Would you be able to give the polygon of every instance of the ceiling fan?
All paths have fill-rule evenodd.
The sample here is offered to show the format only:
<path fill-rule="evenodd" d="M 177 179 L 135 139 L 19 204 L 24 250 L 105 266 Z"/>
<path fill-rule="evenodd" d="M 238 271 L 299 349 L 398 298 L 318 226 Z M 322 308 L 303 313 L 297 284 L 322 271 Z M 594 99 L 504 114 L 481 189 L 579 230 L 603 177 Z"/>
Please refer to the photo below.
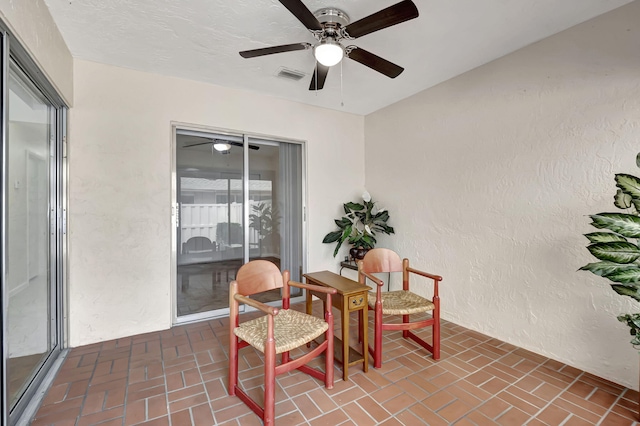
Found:
<path fill-rule="evenodd" d="M 349 41 L 388 27 L 416 18 L 419 14 L 416 5 L 410 0 L 405 0 L 352 23 L 344 12 L 335 8 L 324 8 L 313 13 L 299 0 L 279 0 L 311 33 L 317 39 L 318 43 L 314 45 L 310 43 L 297 43 L 243 51 L 239 52 L 243 58 L 249 58 L 292 51 L 313 49 L 316 60 L 316 66 L 310 83 L 309 90 L 319 90 L 323 88 L 330 67 L 339 63 L 345 56 L 391 78 L 395 78 L 403 72 L 404 68 L 354 45 L 342 46 L 341 41 L 345 40 Z"/>
<path fill-rule="evenodd" d="M 209 144 L 213 144 L 212 148 L 219 152 L 228 152 L 231 146 L 239 146 L 241 147 L 245 145 L 241 142 L 236 142 L 227 140 L 211 139 L 204 142 L 202 142 L 183 146 L 183 148 L 187 148 Z M 253 150 L 258 150 L 261 148 L 258 146 L 249 144 L 248 147 Z"/>

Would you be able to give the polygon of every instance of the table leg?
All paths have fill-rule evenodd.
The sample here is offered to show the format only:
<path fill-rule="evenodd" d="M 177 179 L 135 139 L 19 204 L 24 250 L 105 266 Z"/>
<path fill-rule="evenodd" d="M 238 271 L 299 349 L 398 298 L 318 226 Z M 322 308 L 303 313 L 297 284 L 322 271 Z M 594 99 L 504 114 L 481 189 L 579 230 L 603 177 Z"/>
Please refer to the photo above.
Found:
<path fill-rule="evenodd" d="M 368 369 L 368 361 L 369 357 L 368 348 L 368 307 L 366 303 L 364 307 L 360 312 L 360 320 L 361 320 L 359 328 L 362 334 L 362 345 L 363 367 L 363 372 L 367 373 Z"/>
<path fill-rule="evenodd" d="M 306 313 L 310 315 L 312 314 L 312 296 L 311 291 L 307 290 L 306 291 Z"/>
<path fill-rule="evenodd" d="M 305 291 L 306 295 L 306 313 L 309 315 L 313 314 L 312 313 L 312 297 L 311 291 L 307 290 Z M 311 342 L 308 342 L 306 346 L 309 348 L 311 347 Z"/>
<path fill-rule="evenodd" d="M 343 297 L 342 310 L 342 338 L 343 378 L 344 381 L 348 380 L 349 354 L 349 311 L 348 307 L 347 298 Z"/>

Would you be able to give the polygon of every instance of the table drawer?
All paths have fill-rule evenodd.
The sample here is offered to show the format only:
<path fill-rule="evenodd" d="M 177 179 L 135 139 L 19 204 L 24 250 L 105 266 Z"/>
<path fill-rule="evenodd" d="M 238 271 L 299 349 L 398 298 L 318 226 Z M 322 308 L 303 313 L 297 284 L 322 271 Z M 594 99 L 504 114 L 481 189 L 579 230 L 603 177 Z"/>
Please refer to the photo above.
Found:
<path fill-rule="evenodd" d="M 348 301 L 348 309 L 351 310 L 355 310 L 362 309 L 367 303 L 367 297 L 366 293 L 364 294 L 357 295 L 351 296 L 349 296 Z"/>

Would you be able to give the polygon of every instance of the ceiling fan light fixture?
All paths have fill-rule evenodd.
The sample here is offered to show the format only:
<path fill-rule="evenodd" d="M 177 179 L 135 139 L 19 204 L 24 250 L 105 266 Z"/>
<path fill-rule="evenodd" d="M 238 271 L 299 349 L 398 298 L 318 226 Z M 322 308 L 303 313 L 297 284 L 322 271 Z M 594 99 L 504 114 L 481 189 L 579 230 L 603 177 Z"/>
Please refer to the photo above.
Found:
<path fill-rule="evenodd" d="M 318 45 L 314 47 L 314 55 L 317 61 L 321 64 L 328 67 L 333 66 L 337 64 L 343 59 L 344 55 L 344 50 L 343 46 L 332 38 L 328 38 L 321 41 Z"/>
<path fill-rule="evenodd" d="M 230 150 L 231 146 L 230 144 L 221 142 L 218 141 L 213 144 L 213 147 L 216 151 L 221 152 L 225 152 Z"/>

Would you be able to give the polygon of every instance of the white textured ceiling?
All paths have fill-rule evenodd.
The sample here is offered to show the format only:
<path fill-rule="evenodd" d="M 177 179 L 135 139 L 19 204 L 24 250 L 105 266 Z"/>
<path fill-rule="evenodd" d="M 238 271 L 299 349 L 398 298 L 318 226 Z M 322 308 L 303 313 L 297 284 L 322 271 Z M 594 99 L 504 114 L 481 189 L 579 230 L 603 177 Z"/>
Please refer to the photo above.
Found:
<path fill-rule="evenodd" d="M 360 114 L 367 114 L 497 58 L 631 1 L 625 0 L 414 0 L 420 14 L 419 18 L 358 38 L 354 44 L 406 68 L 398 78 L 392 80 L 348 58 L 330 70 L 323 90 L 316 93 L 307 90 L 315 62 L 311 50 L 290 52 L 249 59 L 240 58 L 239 51 L 276 45 L 316 41 L 309 32 L 278 0 L 45 0 L 73 56 L 91 61 L 259 92 L 309 104 Z M 311 11 L 330 6 L 338 7 L 349 15 L 352 22 L 394 4 L 400 0 L 302 0 Z M 298 82 L 275 77 L 281 67 L 305 72 L 306 77 Z"/>

